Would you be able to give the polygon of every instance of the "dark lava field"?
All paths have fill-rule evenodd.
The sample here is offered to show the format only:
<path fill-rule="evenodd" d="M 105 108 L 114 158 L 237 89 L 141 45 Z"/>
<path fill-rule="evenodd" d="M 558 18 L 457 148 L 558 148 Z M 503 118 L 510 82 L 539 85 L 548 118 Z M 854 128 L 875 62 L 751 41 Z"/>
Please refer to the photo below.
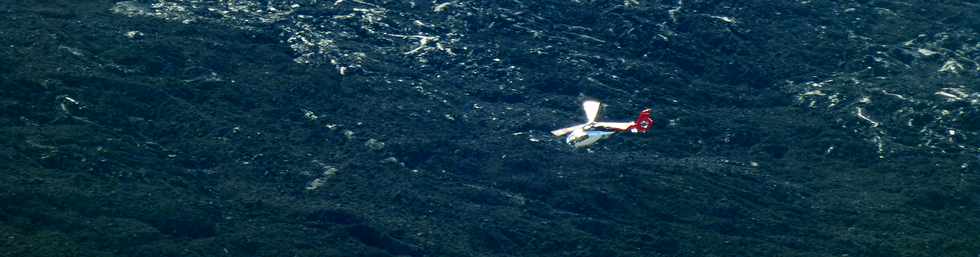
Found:
<path fill-rule="evenodd" d="M 568 0 L 406 0 L 142 0 L 130 1 L 6 0 L 0 8 L 0 256 L 474 256 L 733 256 L 941 256 L 974 257 L 980 253 L 980 1 L 955 1 L 803 0 L 634 0 L 612 1 Z M 585 121 L 580 103 L 588 98 L 604 101 L 603 120 L 632 120 L 641 109 L 652 108 L 655 125 L 647 134 L 619 134 L 588 148 L 574 148 L 548 132 Z"/>

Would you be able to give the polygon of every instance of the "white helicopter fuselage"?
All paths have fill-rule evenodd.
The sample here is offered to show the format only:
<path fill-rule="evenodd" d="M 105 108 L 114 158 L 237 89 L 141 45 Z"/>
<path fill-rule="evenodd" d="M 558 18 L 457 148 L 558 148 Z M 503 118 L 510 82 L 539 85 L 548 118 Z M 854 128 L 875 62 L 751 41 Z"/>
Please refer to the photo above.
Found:
<path fill-rule="evenodd" d="M 601 140 L 609 137 L 616 133 L 612 131 L 586 130 L 592 127 L 592 124 L 582 124 L 575 129 L 567 135 L 565 140 L 567 144 L 571 145 L 577 148 L 589 146 Z"/>

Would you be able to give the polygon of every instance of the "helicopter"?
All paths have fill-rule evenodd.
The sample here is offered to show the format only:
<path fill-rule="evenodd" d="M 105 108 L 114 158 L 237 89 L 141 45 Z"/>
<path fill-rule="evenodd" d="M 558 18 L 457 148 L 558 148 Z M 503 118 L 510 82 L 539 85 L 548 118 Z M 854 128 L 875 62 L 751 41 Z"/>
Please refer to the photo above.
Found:
<path fill-rule="evenodd" d="M 570 145 L 576 148 L 588 147 L 603 139 L 605 139 L 617 133 L 625 132 L 634 133 L 646 133 L 654 124 L 651 114 L 652 110 L 648 108 L 641 111 L 635 121 L 631 122 L 600 122 L 596 120 L 602 106 L 601 102 L 593 100 L 586 100 L 582 104 L 586 117 L 586 122 L 581 124 L 576 125 L 551 131 L 552 134 L 557 137 L 565 136 L 565 142 Z"/>

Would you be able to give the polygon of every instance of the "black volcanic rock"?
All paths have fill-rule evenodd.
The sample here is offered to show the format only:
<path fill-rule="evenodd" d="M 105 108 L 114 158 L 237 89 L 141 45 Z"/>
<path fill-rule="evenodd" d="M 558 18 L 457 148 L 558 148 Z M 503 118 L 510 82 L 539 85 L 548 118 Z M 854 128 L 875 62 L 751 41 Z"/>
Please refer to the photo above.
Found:
<path fill-rule="evenodd" d="M 176 1 L 9 1 L 0 4 L 0 164 L 0 256 L 864 256 L 976 256 L 980 251 L 980 207 L 978 127 L 980 49 L 977 39 L 980 5 L 968 2 L 808 1 L 251 1 Z M 605 101 L 604 118 L 629 119 L 642 108 L 652 107 L 656 124 L 648 134 L 615 136 L 588 149 L 573 149 L 547 132 L 582 120 L 579 102 L 587 97 Z"/>

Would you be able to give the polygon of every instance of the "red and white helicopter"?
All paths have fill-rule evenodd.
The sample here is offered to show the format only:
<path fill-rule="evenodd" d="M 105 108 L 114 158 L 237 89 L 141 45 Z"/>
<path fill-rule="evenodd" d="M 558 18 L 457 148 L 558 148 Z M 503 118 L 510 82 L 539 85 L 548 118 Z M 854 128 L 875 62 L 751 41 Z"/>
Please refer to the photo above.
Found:
<path fill-rule="evenodd" d="M 602 105 L 599 101 L 588 100 L 582 103 L 587 120 L 585 123 L 551 131 L 552 134 L 557 137 L 567 135 L 565 139 L 566 143 L 577 148 L 590 146 L 598 141 L 609 137 L 616 133 L 622 132 L 641 133 L 645 133 L 653 126 L 654 122 L 651 116 L 651 109 L 644 109 L 634 122 L 596 122 Z"/>

